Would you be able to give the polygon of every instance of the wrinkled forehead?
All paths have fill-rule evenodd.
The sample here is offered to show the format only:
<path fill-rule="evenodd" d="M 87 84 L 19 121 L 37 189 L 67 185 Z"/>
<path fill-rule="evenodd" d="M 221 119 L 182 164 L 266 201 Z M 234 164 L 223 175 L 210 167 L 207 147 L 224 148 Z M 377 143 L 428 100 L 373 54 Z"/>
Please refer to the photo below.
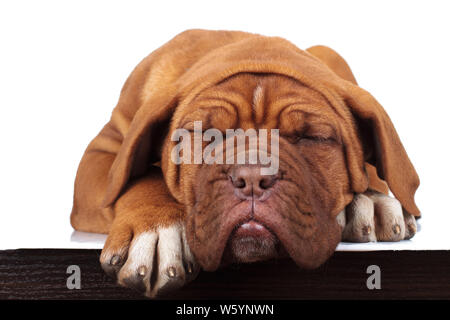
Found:
<path fill-rule="evenodd" d="M 329 103 L 322 94 L 303 85 L 299 82 L 286 76 L 270 74 L 253 74 L 243 73 L 231 77 L 201 92 L 196 98 L 183 108 L 183 114 L 179 116 L 178 126 L 192 131 L 194 121 L 202 121 L 203 129 L 215 128 L 221 130 L 241 128 L 245 130 L 251 128 L 264 128 L 268 129 L 275 128 L 280 129 L 280 134 L 290 134 L 299 129 L 307 123 L 325 123 L 331 126 L 335 126 L 336 114 Z"/>

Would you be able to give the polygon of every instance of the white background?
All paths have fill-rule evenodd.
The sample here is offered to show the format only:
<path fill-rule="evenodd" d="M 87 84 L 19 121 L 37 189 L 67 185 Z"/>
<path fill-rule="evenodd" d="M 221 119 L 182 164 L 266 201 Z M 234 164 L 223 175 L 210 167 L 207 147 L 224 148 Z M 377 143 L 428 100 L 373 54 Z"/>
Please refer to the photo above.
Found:
<path fill-rule="evenodd" d="M 412 241 L 406 241 L 394 246 L 384 244 L 339 246 L 344 250 L 395 248 L 424 249 L 450 248 L 450 211 L 448 207 L 449 145 L 450 8 L 447 1 L 263 1 L 227 1 L 26 1 L 1 1 L 0 8 L 0 132 L 1 139 L 0 176 L 0 248 L 37 247 L 102 247 L 94 242 L 79 243 L 71 241 L 72 229 L 69 223 L 74 179 L 78 163 L 86 146 L 108 120 L 112 109 L 116 104 L 122 84 L 135 65 L 145 56 L 183 30 L 194 28 L 239 30 L 284 37 L 304 49 L 312 45 L 325 44 L 335 49 L 349 62 L 360 85 L 372 93 L 385 108 L 391 117 L 422 181 L 416 197 L 418 205 L 422 212 L 421 231 Z"/>

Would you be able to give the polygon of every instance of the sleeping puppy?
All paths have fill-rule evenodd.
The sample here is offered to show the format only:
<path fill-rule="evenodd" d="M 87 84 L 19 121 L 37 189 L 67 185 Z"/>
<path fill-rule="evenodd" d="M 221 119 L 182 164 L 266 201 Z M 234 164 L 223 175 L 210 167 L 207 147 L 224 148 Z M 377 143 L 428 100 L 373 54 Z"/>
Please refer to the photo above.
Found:
<path fill-rule="evenodd" d="M 151 297 L 181 286 L 194 278 L 200 269 L 211 271 L 230 263 L 243 263 L 290 256 L 301 268 L 316 268 L 331 256 L 339 242 L 397 241 L 410 238 L 417 232 L 415 219 L 421 215 L 414 202 L 414 194 L 419 184 L 419 179 L 386 112 L 370 94 L 359 87 L 347 63 L 329 47 L 317 46 L 303 51 L 284 39 L 239 32 L 189 30 L 179 35 L 144 59 L 126 81 L 111 119 L 89 145 L 81 161 L 77 174 L 71 223 L 76 230 L 109 234 L 100 258 L 103 269 L 116 278 L 121 285 L 137 289 Z M 245 133 L 239 148 L 237 135 L 228 135 L 229 131 Z M 258 140 L 252 142 L 248 133 L 256 134 Z M 250 154 L 259 156 L 252 162 Z M 389 189 L 396 198 L 387 196 Z M 214 149 L 208 143 L 214 141 Z"/>

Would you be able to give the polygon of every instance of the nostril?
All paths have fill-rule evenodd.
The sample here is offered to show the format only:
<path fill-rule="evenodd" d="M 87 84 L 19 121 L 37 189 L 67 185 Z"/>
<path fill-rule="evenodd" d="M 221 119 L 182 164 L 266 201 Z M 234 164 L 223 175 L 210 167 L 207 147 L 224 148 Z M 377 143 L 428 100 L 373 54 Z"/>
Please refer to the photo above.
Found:
<path fill-rule="evenodd" d="M 259 184 L 259 187 L 262 189 L 268 189 L 270 187 L 265 179 L 262 179 Z"/>
<path fill-rule="evenodd" d="M 274 184 L 276 179 L 273 177 L 269 177 L 261 179 L 259 183 L 259 187 L 262 189 L 267 189 L 271 188 Z"/>
<path fill-rule="evenodd" d="M 237 188 L 245 188 L 246 184 L 245 180 L 241 178 L 238 179 L 234 182 L 234 186 Z"/>
<path fill-rule="evenodd" d="M 246 184 L 245 179 L 241 178 L 235 178 L 230 175 L 229 178 L 229 179 L 234 187 L 240 189 L 245 188 Z"/>

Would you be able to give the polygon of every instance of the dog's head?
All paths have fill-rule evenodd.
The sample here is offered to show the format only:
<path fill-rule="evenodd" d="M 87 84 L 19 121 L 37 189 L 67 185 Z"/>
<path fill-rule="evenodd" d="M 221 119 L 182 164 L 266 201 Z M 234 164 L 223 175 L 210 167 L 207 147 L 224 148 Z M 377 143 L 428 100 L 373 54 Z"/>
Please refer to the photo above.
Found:
<path fill-rule="evenodd" d="M 367 190 L 369 182 L 365 169 L 366 163 L 372 163 L 408 212 L 419 215 L 412 196 L 418 185 L 418 179 L 389 118 L 382 108 L 369 94 L 350 82 L 339 77 L 318 60 L 302 53 L 300 64 L 304 69 L 301 75 L 296 70 L 267 64 L 265 69 L 247 62 L 233 69 L 228 65 L 225 72 L 220 73 L 204 66 L 214 60 L 211 56 L 197 68 L 196 81 L 184 81 L 190 84 L 177 89 L 167 85 L 168 94 L 154 93 L 149 100 L 154 106 L 139 111 L 143 120 L 131 124 L 131 134 L 112 167 L 106 203 L 112 203 L 129 179 L 144 172 L 147 164 L 160 160 L 167 185 L 173 196 L 185 206 L 186 231 L 189 244 L 199 263 L 207 270 L 214 270 L 222 263 L 255 261 L 288 255 L 300 266 L 312 268 L 321 264 L 332 254 L 340 239 L 342 230 L 335 217 L 351 202 L 355 193 L 361 193 Z M 258 138 L 252 145 L 250 137 L 244 138 L 244 148 L 240 149 L 235 143 L 239 138 L 226 132 L 239 129 L 245 132 L 254 132 Z M 256 149 L 266 151 L 265 163 L 259 156 L 252 164 L 249 157 Z M 231 48 L 228 60 L 236 60 L 236 48 Z M 209 149 L 207 147 L 220 136 L 221 143 Z M 242 153 L 246 159 L 243 164 L 237 160 Z M 259 139 L 262 135 L 263 129 L 267 144 Z M 189 141 L 180 152 L 180 143 Z M 178 161 L 174 154 L 187 161 Z M 193 77 L 191 73 L 183 77 Z"/>
<path fill-rule="evenodd" d="M 168 184 L 176 190 L 187 209 L 187 234 L 191 248 L 201 264 L 209 269 L 216 268 L 220 259 L 245 262 L 280 256 L 285 250 L 302 266 L 313 267 L 324 261 L 334 250 L 340 238 L 340 230 L 335 217 L 353 197 L 348 173 L 340 117 L 321 94 L 288 77 L 276 75 L 259 75 L 246 73 L 233 76 L 202 92 L 187 105 L 177 110 L 173 118 L 171 133 L 182 127 L 194 137 L 194 123 L 201 123 L 203 134 L 213 127 L 223 134 L 223 143 L 216 148 L 219 161 L 199 164 L 189 163 L 174 164 L 171 158 L 178 142 L 169 140 L 165 143 L 162 157 Z M 273 162 L 278 162 L 275 168 L 271 162 L 263 166 L 257 156 L 254 164 L 249 163 L 252 148 L 264 149 L 261 145 L 250 142 L 251 137 L 247 135 L 244 148 L 238 150 L 238 137 L 226 133 L 229 129 L 260 133 L 262 129 L 266 129 L 268 154 Z M 278 129 L 278 151 L 271 149 L 274 138 L 272 129 Z M 238 162 L 239 152 L 245 153 L 245 163 Z M 272 172 L 265 173 L 262 168 L 271 168 Z M 233 158 L 230 162 L 230 150 L 234 151 Z"/>

